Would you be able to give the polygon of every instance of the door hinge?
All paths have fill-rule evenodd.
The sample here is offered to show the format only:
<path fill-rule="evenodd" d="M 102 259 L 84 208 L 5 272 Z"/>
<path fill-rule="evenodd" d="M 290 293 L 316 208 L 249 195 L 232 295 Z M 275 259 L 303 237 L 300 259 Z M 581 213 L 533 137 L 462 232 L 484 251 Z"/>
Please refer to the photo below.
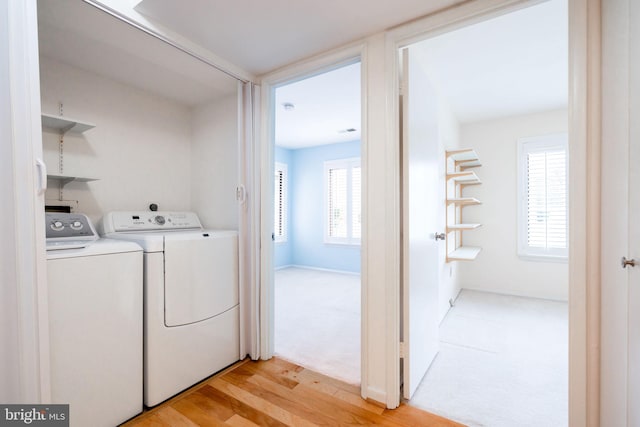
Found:
<path fill-rule="evenodd" d="M 405 344 L 404 342 L 400 342 L 399 345 L 399 350 L 400 358 L 404 358 L 406 357 L 405 352 Z"/>

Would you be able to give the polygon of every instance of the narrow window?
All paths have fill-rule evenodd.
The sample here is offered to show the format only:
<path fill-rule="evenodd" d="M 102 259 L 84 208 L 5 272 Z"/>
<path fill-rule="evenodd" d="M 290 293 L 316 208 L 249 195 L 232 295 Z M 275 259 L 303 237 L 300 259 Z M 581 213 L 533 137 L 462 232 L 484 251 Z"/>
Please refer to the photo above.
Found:
<path fill-rule="evenodd" d="M 518 140 L 519 174 L 519 183 L 518 248 L 520 256 L 527 257 L 566 260 L 568 255 L 568 196 L 567 173 L 568 166 L 567 143 L 567 134 L 557 134 L 541 137 L 527 138 Z"/>
<path fill-rule="evenodd" d="M 359 245 L 361 236 L 361 170 L 359 158 L 328 161 L 325 164 L 325 243 L 331 243 Z"/>
<path fill-rule="evenodd" d="M 275 167 L 274 194 L 275 198 L 274 203 L 274 238 L 275 242 L 287 242 L 287 188 L 288 184 L 287 179 L 287 164 L 275 163 Z"/>

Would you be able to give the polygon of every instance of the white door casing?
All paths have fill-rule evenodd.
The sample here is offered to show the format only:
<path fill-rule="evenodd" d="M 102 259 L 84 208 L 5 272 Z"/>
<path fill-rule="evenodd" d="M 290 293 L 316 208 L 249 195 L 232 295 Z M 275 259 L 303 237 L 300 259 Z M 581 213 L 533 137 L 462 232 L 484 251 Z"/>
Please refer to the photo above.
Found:
<path fill-rule="evenodd" d="M 411 47 L 402 51 L 403 68 L 402 86 L 402 204 L 403 268 L 402 291 L 402 339 L 404 343 L 403 372 L 403 394 L 406 399 L 411 398 L 434 359 L 439 349 L 439 315 L 438 311 L 439 267 L 439 249 L 435 234 L 445 232 L 439 220 L 438 209 L 443 209 L 444 201 L 439 199 L 439 161 L 445 161 L 439 158 L 437 101 L 435 91 L 422 68 L 411 54 Z"/>

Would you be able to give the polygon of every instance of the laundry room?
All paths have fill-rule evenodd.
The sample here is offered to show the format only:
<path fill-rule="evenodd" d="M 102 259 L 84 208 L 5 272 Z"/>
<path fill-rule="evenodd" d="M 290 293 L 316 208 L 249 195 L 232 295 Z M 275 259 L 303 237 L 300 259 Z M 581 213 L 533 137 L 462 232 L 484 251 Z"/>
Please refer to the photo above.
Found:
<path fill-rule="evenodd" d="M 54 123 L 43 121 L 43 150 L 49 178 L 45 201 L 48 206 L 68 206 L 74 212 L 86 213 L 95 224 L 99 223 L 104 213 L 117 210 L 147 210 L 152 203 L 165 211 L 196 211 L 205 227 L 238 229 L 236 190 L 238 183 L 238 85 L 236 79 L 189 55 L 83 2 L 40 0 L 39 5 L 39 35 L 42 115 L 54 116 Z M 55 123 L 56 118 L 88 125 L 83 132 L 62 130 Z"/>
<path fill-rule="evenodd" d="M 118 424 L 167 399 L 245 357 L 241 324 L 239 248 L 240 208 L 237 199 L 240 175 L 241 88 L 238 78 L 213 67 L 196 54 L 183 51 L 86 2 L 69 0 L 38 0 L 39 54 L 43 157 L 47 172 L 46 207 L 47 263 L 51 388 L 51 402 L 69 405 L 72 426 Z"/>

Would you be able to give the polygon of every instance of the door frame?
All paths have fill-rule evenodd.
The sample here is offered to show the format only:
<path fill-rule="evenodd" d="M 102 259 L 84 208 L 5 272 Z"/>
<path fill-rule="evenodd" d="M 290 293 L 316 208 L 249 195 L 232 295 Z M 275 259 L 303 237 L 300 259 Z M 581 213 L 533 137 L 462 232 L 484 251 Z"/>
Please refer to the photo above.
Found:
<path fill-rule="evenodd" d="M 260 267 L 260 358 L 264 360 L 270 359 L 274 353 L 274 331 L 275 299 L 273 257 L 274 248 L 272 240 L 274 191 L 273 184 L 275 154 L 275 88 L 330 71 L 360 61 L 363 65 L 361 69 L 361 154 L 362 180 L 362 220 L 361 255 L 361 388 L 366 389 L 367 356 L 366 351 L 366 323 L 367 244 L 367 205 L 366 201 L 367 141 L 366 87 L 367 83 L 366 62 L 366 46 L 364 42 L 358 42 L 327 54 L 318 56 L 262 77 L 260 81 L 261 90 L 260 147 L 261 151 L 259 155 L 261 159 L 260 186 L 261 201 L 260 238 L 261 244 Z"/>
<path fill-rule="evenodd" d="M 600 310 L 600 50 L 600 0 L 569 0 L 569 148 L 570 154 L 569 177 L 570 184 L 569 229 L 570 252 L 569 262 L 569 426 L 599 425 L 599 374 Z M 399 70 L 398 53 L 401 48 L 430 37 L 542 2 L 542 0 L 477 0 L 444 10 L 389 31 L 386 35 L 386 53 L 387 117 L 392 122 L 388 128 L 387 140 L 399 148 Z M 387 369 L 398 369 L 397 381 L 389 381 L 387 385 L 387 397 L 396 396 L 396 407 L 399 403 L 400 391 L 399 361 L 400 357 L 400 341 L 397 337 L 387 342 L 389 352 L 396 356 L 387 359 Z M 400 331 L 400 282 L 393 282 L 397 296 L 387 302 L 387 310 L 394 314 L 397 323 L 393 329 Z M 398 245 L 400 236 L 396 229 Z"/>

